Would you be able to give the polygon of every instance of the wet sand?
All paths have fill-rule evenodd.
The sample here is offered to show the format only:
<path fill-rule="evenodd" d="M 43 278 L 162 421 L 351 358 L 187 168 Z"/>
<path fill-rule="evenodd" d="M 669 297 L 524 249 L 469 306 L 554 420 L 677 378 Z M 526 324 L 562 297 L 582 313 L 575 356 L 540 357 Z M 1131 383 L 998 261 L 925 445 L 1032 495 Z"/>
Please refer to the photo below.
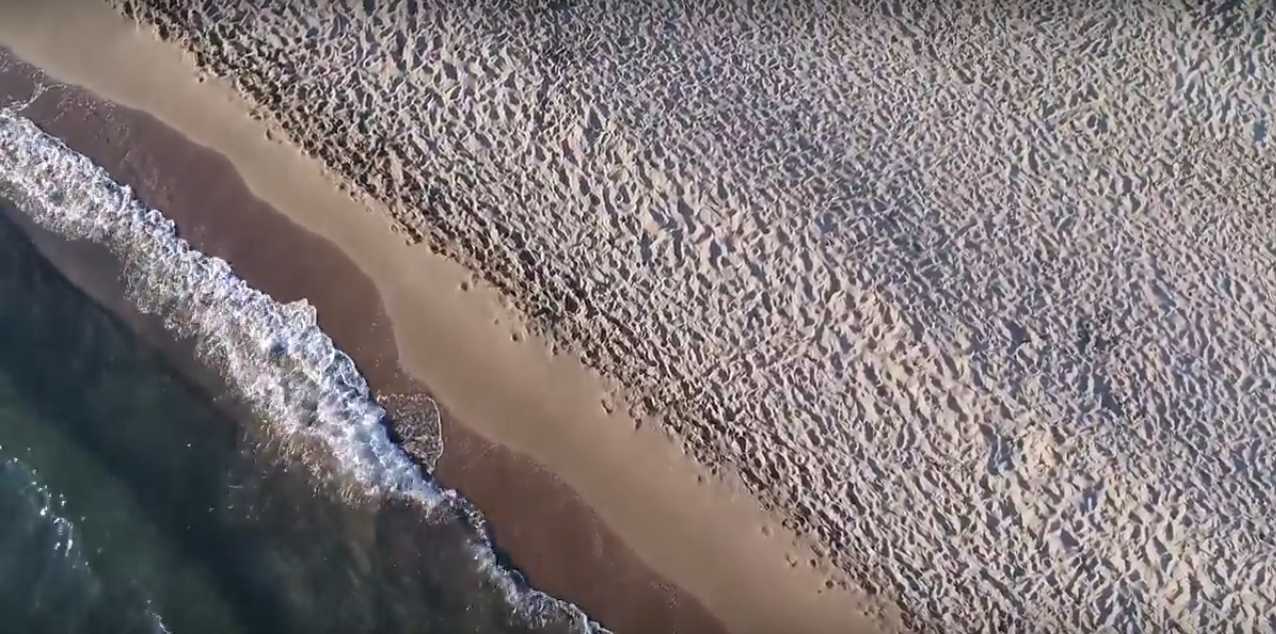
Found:
<path fill-rule="evenodd" d="M 734 482 L 716 480 L 701 471 L 652 425 L 640 425 L 608 407 L 615 391 L 573 359 L 556 353 L 527 333 L 497 295 L 454 264 L 396 240 L 381 215 L 366 213 L 337 190 L 317 165 L 292 149 L 271 141 L 225 86 L 197 82 L 190 62 L 104 11 L 79 14 L 74 21 L 5 19 L 24 31 L 0 29 L 0 39 L 56 76 L 151 114 L 108 104 L 80 90 L 57 88 L 39 99 L 27 115 L 133 187 L 143 199 L 175 220 L 184 236 L 204 252 L 226 258 L 247 281 L 283 301 L 306 297 L 318 310 L 321 326 L 352 356 L 378 393 L 430 393 L 443 405 L 445 450 L 436 475 L 483 509 L 498 547 L 541 589 L 582 606 L 592 617 L 621 632 L 772 632 L 847 632 L 862 628 L 863 598 L 768 515 Z M 40 41 L 38 24 L 58 24 L 76 45 L 50 48 Z"/>

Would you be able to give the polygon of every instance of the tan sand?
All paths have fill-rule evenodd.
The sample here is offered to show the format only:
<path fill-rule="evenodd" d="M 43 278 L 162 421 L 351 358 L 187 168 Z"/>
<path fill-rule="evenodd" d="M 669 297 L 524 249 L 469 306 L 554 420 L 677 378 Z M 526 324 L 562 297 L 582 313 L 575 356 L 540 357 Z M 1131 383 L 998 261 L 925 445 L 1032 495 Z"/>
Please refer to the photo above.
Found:
<path fill-rule="evenodd" d="M 603 404 L 622 400 L 597 375 L 572 358 L 554 354 L 543 341 L 529 337 L 499 297 L 454 263 L 408 246 L 390 232 L 381 209 L 363 209 L 339 191 L 318 163 L 271 139 L 229 87 L 216 80 L 198 81 L 194 64 L 182 54 L 97 4 L 60 1 L 29 7 L 5 6 L 0 17 L 0 41 L 57 78 L 83 86 L 115 102 L 150 113 L 186 136 L 228 157 L 256 196 L 306 228 L 338 245 L 374 282 L 389 314 L 402 362 L 448 410 L 477 433 L 523 455 L 563 479 L 651 569 L 685 588 L 736 632 L 851 632 L 869 627 L 863 613 L 885 611 L 886 624 L 893 627 L 896 616 L 851 589 L 847 580 L 821 563 L 793 534 L 777 525 L 737 483 L 708 477 L 653 425 L 639 425 Z"/>

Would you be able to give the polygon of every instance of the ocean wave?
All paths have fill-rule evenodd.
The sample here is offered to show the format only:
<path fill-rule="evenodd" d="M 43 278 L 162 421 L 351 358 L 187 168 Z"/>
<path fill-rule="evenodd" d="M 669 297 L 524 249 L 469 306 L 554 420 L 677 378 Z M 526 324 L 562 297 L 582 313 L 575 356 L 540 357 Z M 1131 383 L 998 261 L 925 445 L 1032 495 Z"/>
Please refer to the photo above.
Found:
<path fill-rule="evenodd" d="M 162 316 L 168 329 L 195 341 L 200 359 L 217 368 L 278 435 L 322 444 L 341 474 L 367 494 L 402 496 L 419 504 L 427 515 L 448 511 L 470 523 L 476 535 L 470 549 L 477 569 L 504 595 L 515 614 L 533 624 L 567 620 L 584 632 L 605 631 L 575 606 L 528 587 L 519 574 L 498 565 L 479 511 L 453 491 L 440 489 L 390 438 L 385 427 L 386 411 L 377 404 L 352 360 L 317 326 L 315 309 L 304 300 L 281 304 L 236 276 L 226 261 L 200 253 L 177 235 L 175 224 L 158 210 L 145 208 L 128 187 L 115 182 L 106 171 L 10 109 L 0 109 L 0 194 L 13 200 L 41 226 L 69 239 L 85 239 L 107 247 L 123 263 L 127 293 L 141 311 Z"/>

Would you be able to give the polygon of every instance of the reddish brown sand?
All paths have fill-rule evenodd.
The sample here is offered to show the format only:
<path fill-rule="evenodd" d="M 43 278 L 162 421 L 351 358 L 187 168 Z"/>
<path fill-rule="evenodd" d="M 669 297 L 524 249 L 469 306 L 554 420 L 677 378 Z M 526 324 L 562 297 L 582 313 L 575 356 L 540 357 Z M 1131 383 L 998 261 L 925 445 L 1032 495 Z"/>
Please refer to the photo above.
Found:
<path fill-rule="evenodd" d="M 356 362 L 376 392 L 403 394 L 428 392 L 400 369 L 395 341 L 380 300 L 371 282 L 333 245 L 299 227 L 251 194 L 227 159 L 192 142 L 145 113 L 108 103 L 81 89 L 55 85 L 22 114 L 105 168 L 116 180 L 132 187 L 143 201 L 174 219 L 182 235 L 201 251 L 226 259 L 247 282 L 284 302 L 306 297 L 317 309 L 321 326 Z M 442 418 L 446 449 L 435 473 L 441 484 L 458 489 L 484 512 L 497 547 L 540 589 L 579 605 L 597 620 L 621 633 L 665 632 L 706 633 L 726 631 L 694 598 L 649 570 L 554 474 L 520 455 L 478 437 L 445 411 Z M 47 81 L 34 69 L 18 62 L 0 48 L 0 103 L 29 95 L 35 81 Z"/>

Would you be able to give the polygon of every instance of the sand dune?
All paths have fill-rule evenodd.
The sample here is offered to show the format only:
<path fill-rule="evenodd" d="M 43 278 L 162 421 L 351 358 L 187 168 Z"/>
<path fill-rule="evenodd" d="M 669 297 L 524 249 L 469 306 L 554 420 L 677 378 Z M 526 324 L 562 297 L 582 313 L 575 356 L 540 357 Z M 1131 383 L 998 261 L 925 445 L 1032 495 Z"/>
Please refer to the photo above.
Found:
<path fill-rule="evenodd" d="M 1255 631 L 1276 626 L 1276 551 L 1271 514 L 1276 501 L 1273 313 L 1276 267 L 1269 188 L 1276 176 L 1270 134 L 1276 82 L 1271 9 L 1258 1 L 1176 11 L 1156 3 L 972 3 L 961 9 L 893 4 L 862 10 L 843 3 L 542 4 L 516 9 L 494 2 L 441 6 L 423 3 L 285 2 L 269 12 L 243 3 L 118 1 L 120 8 L 187 46 L 211 72 L 231 78 L 280 129 L 367 195 L 390 204 L 401 230 L 482 273 L 530 316 L 537 332 L 628 387 L 635 413 L 658 416 L 696 459 L 742 478 L 797 529 L 818 537 L 832 562 L 903 605 L 916 629 Z"/>

